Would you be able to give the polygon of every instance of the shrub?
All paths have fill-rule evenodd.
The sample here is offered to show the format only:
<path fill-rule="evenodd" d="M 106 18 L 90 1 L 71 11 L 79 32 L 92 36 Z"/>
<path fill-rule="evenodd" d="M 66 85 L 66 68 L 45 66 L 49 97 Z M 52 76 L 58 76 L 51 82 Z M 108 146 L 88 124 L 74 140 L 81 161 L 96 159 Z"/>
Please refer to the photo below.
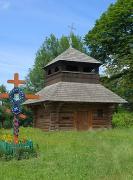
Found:
<path fill-rule="evenodd" d="M 13 117 L 13 115 L 11 114 L 6 113 L 6 109 L 8 108 L 1 106 L 0 107 L 0 128 L 3 128 L 8 129 L 12 127 Z"/>
<path fill-rule="evenodd" d="M 24 115 L 25 114 L 26 115 L 26 119 L 21 121 L 20 119 L 20 126 L 26 127 L 30 126 L 31 128 L 33 124 L 33 113 L 30 109 L 23 107 L 22 111 Z"/>
<path fill-rule="evenodd" d="M 12 128 L 13 126 L 13 116 L 6 114 L 5 117 L 4 126 L 2 126 L 6 129 Z"/>
<path fill-rule="evenodd" d="M 120 128 L 124 127 L 128 127 L 128 128 L 132 126 L 133 126 L 133 112 L 123 111 L 119 111 L 121 112 L 114 113 L 112 121 L 112 126 L 115 127 L 120 127 Z"/>
<path fill-rule="evenodd" d="M 17 148 L 17 150 L 15 154 L 14 155 L 15 159 L 17 160 L 28 159 L 33 157 L 37 157 L 37 150 L 34 148 L 29 149 L 23 148 Z"/>

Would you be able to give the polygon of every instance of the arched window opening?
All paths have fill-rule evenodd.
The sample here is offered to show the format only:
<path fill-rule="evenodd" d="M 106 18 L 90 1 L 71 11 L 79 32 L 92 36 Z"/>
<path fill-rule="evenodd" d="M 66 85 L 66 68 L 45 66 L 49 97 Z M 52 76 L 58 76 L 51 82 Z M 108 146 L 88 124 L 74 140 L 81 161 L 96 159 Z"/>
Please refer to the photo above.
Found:
<path fill-rule="evenodd" d="M 91 72 L 93 72 L 93 73 L 97 71 L 94 69 L 92 69 Z"/>
<path fill-rule="evenodd" d="M 55 67 L 55 72 L 58 72 L 59 70 L 59 68 L 57 67 Z"/>
<path fill-rule="evenodd" d="M 83 72 L 91 72 L 92 68 L 88 67 L 84 67 L 83 70 Z"/>
<path fill-rule="evenodd" d="M 51 69 L 48 70 L 48 75 L 52 74 L 51 71 Z"/>
<path fill-rule="evenodd" d="M 84 67 L 83 70 L 83 72 L 95 72 L 95 68 L 89 67 Z"/>
<path fill-rule="evenodd" d="M 66 68 L 67 71 L 78 71 L 78 67 L 76 66 L 67 65 Z"/>

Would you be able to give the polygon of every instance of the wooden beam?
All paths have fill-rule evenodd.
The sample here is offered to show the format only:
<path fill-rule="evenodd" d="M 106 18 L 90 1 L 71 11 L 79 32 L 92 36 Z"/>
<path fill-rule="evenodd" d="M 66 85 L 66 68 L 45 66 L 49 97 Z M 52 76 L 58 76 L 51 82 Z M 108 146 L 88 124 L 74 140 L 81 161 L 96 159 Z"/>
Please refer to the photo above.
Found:
<path fill-rule="evenodd" d="M 91 108 L 88 112 L 88 117 L 89 129 L 91 129 L 93 124 L 92 120 L 93 122 L 93 110 Z"/>
<path fill-rule="evenodd" d="M 74 127 L 76 131 L 77 129 L 77 112 L 75 110 L 73 117 L 74 123 Z"/>
<path fill-rule="evenodd" d="M 11 112 L 11 110 L 10 109 L 6 109 L 6 113 L 10 114 Z"/>
<path fill-rule="evenodd" d="M 23 120 L 27 118 L 27 116 L 23 114 L 19 114 L 19 118 Z M 11 110 L 10 109 L 6 109 L 6 113 L 10 114 L 11 112 Z"/>
<path fill-rule="evenodd" d="M 26 99 L 39 99 L 39 95 L 26 94 L 26 96 L 25 94 Z"/>
<path fill-rule="evenodd" d="M 23 114 L 20 114 L 19 117 L 20 118 L 23 120 L 26 119 L 27 116 Z"/>
<path fill-rule="evenodd" d="M 1 93 L 0 95 L 0 99 L 5 99 L 9 98 L 9 94 L 7 93 Z"/>

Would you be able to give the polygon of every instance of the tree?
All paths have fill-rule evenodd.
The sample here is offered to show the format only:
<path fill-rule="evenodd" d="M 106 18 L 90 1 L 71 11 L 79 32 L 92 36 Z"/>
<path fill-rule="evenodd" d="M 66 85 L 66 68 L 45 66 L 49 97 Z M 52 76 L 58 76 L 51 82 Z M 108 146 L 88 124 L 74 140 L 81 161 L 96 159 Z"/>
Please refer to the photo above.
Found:
<path fill-rule="evenodd" d="M 37 92 L 38 91 L 44 87 L 45 77 L 44 71 L 43 68 L 47 63 L 56 57 L 68 48 L 69 48 L 69 37 L 63 36 L 59 39 L 54 36 L 56 35 L 51 34 L 49 38 L 48 36 L 44 41 L 44 42 L 36 54 L 35 63 L 32 69 L 29 70 L 29 73 L 27 77 L 26 76 L 27 81 L 26 88 L 27 89 L 31 91 Z M 82 37 L 76 36 L 73 34 L 71 34 L 71 36 L 73 47 L 83 52 L 86 52 L 82 39 L 80 38 Z"/>
<path fill-rule="evenodd" d="M 10 107 L 9 100 L 5 99 L 7 100 L 0 100 L 0 127 L 7 127 L 7 128 L 11 127 L 12 123 L 11 125 L 11 116 L 6 113 L 6 109 Z M 7 90 L 5 86 L 4 85 L 0 85 L 0 93 L 7 93 Z"/>
<path fill-rule="evenodd" d="M 4 85 L 0 85 L 0 93 L 4 93 L 8 91 L 7 90 L 5 86 Z"/>
<path fill-rule="evenodd" d="M 107 78 L 103 79 L 106 85 L 130 101 L 133 102 L 133 50 L 133 1 L 131 0 L 117 0 L 116 4 L 111 4 L 107 11 L 97 20 L 93 29 L 89 31 L 85 37 L 85 42 L 87 46 L 88 46 L 90 51 L 90 55 L 95 58 L 100 60 L 105 65 L 106 69 L 106 74 L 110 78 Z"/>

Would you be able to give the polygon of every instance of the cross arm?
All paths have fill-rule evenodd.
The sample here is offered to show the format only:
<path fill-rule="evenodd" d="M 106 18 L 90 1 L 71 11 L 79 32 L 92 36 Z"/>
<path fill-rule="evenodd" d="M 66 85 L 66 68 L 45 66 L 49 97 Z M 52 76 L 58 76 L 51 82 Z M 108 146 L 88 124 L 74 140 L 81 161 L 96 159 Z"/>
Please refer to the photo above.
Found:
<path fill-rule="evenodd" d="M 13 85 L 14 81 L 15 80 L 8 80 L 7 83 L 12 83 Z"/>
<path fill-rule="evenodd" d="M 9 94 L 7 93 L 0 93 L 0 99 L 8 99 L 9 98 Z"/>
<path fill-rule="evenodd" d="M 27 82 L 23 80 L 18 80 L 18 82 L 16 83 L 21 84 L 25 84 Z M 14 84 L 14 80 L 9 80 L 6 82 Z"/>
<path fill-rule="evenodd" d="M 23 114 L 20 114 L 19 117 L 20 118 L 23 120 L 26 119 L 27 116 Z"/>
<path fill-rule="evenodd" d="M 25 120 L 27 116 L 23 114 L 19 114 L 19 118 L 24 120 L 24 118 Z M 6 109 L 6 113 L 10 114 L 11 112 L 11 110 L 10 109 Z"/>
<path fill-rule="evenodd" d="M 25 94 L 26 99 L 39 99 L 39 95 L 26 94 L 26 96 Z"/>

